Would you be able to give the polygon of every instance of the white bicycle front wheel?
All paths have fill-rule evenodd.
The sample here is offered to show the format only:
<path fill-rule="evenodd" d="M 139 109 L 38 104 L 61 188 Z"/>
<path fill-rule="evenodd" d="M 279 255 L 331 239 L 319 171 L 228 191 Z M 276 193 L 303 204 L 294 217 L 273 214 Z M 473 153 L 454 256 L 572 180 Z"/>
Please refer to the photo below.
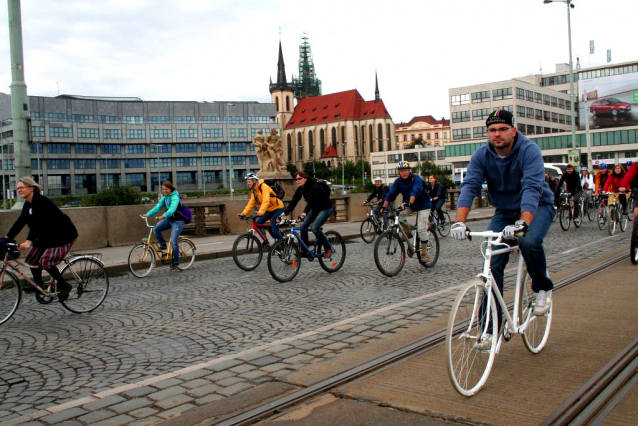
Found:
<path fill-rule="evenodd" d="M 466 284 L 461 290 L 455 300 L 449 318 L 446 337 L 446 351 L 449 377 L 455 390 L 465 396 L 471 396 L 479 392 L 487 380 L 495 359 L 498 330 L 498 326 L 495 322 L 497 318 L 496 304 L 493 296 L 489 298 L 489 310 L 483 306 L 488 299 L 484 283 L 477 279 Z M 488 343 L 489 347 L 481 347 L 480 343 L 485 339 L 486 334 L 491 334 L 491 339 Z"/>
<path fill-rule="evenodd" d="M 521 300 L 519 307 L 519 318 L 520 324 L 524 324 L 529 321 L 522 336 L 525 345 L 528 350 L 533 353 L 539 353 L 546 345 L 551 327 L 553 311 L 553 301 L 548 312 L 541 316 L 534 315 L 533 311 L 535 304 L 535 294 L 532 290 L 532 281 L 530 276 L 526 273 L 525 279 L 521 288 L 522 293 Z"/>

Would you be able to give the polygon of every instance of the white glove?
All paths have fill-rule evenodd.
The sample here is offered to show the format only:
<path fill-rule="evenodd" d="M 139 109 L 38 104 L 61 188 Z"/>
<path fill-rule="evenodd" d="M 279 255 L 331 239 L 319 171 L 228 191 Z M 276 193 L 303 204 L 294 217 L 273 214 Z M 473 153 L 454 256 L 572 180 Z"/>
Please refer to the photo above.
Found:
<path fill-rule="evenodd" d="M 466 238 L 466 234 L 467 228 L 464 222 L 457 222 L 451 227 L 450 236 L 453 238 L 459 240 L 465 240 Z"/>
<path fill-rule="evenodd" d="M 503 230 L 503 236 L 508 239 L 515 238 L 517 233 L 522 233 L 523 237 L 525 235 L 528 229 L 527 223 L 523 220 L 518 220 L 512 225 L 506 226 Z"/>

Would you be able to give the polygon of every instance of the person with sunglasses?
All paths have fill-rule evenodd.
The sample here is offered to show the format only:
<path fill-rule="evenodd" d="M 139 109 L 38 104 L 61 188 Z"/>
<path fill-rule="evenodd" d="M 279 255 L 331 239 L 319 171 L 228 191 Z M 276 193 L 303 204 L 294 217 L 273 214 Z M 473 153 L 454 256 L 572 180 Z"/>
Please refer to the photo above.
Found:
<path fill-rule="evenodd" d="M 540 149 L 537 145 L 518 131 L 514 124 L 514 116 L 507 110 L 496 110 L 489 115 L 486 121 L 488 142 L 477 150 L 472 156 L 461 188 L 456 217 L 456 223 L 452 226 L 450 234 L 453 238 L 461 240 L 467 239 L 465 223 L 474 199 L 481 194 L 482 184 L 486 180 L 489 201 L 496 209 L 488 227 L 490 231 L 503 232 L 505 238 L 517 240 L 529 274 L 532 280 L 532 289 L 536 294 L 535 315 L 543 315 L 548 312 L 551 306 L 553 283 L 547 272 L 547 264 L 543 241 L 551 225 L 554 214 L 554 197 L 544 177 L 545 173 L 544 164 Z M 504 269 L 509 259 L 509 253 L 492 257 L 491 270 L 495 281 L 499 289 L 503 294 Z M 480 347 L 488 347 L 492 338 L 487 336 L 476 344 Z M 497 324 L 501 324 L 502 312 L 497 303 L 498 315 Z"/>
<path fill-rule="evenodd" d="M 310 229 L 314 234 L 318 242 L 325 247 L 324 258 L 329 258 L 333 255 L 329 243 L 321 228 L 325 222 L 329 219 L 332 214 L 332 204 L 329 191 L 314 178 L 310 177 L 305 173 L 300 171 L 295 174 L 295 181 L 298 187 L 293 196 L 292 200 L 281 215 L 281 217 L 288 215 L 292 212 L 302 197 L 307 202 L 301 217 L 303 222 L 301 227 Z M 305 245 L 309 247 L 308 231 L 299 232 Z M 308 254 L 302 250 L 300 255 L 305 256 Z"/>

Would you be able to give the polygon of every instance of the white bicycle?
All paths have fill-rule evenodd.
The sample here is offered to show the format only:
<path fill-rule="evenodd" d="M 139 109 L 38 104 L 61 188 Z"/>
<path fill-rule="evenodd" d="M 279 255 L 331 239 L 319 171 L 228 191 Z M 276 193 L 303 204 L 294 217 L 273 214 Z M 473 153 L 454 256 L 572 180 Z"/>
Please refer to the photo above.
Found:
<path fill-rule="evenodd" d="M 487 238 L 481 245 L 481 251 L 484 258 L 483 271 L 473 280 L 463 286 L 453 304 L 448 323 L 446 337 L 446 350 L 448 361 L 448 373 L 454 388 L 463 396 L 471 396 L 479 392 L 486 382 L 494 362 L 495 357 L 504 341 L 508 341 L 516 334 L 521 334 L 526 348 L 533 353 L 538 353 L 545 347 L 549 334 L 551 325 L 553 306 L 542 316 L 538 316 L 533 313 L 535 298 L 531 286 L 531 278 L 526 272 L 522 255 L 519 255 L 513 310 L 509 311 L 491 272 L 490 264 L 493 256 L 518 252 L 518 246 L 507 244 L 502 232 L 468 232 L 468 238 L 474 237 Z M 503 313 L 503 324 L 497 324 L 497 301 Z"/>

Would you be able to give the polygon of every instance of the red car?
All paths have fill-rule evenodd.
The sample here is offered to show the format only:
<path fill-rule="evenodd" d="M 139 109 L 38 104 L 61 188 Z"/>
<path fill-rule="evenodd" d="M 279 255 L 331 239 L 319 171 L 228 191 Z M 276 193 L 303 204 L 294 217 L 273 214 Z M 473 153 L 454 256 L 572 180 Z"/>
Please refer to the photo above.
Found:
<path fill-rule="evenodd" d="M 617 99 L 613 98 L 607 98 L 595 101 L 590 107 L 590 111 L 594 117 L 600 114 L 610 114 L 616 116 L 620 113 L 626 113 L 630 111 L 631 107 L 629 103 L 622 102 Z"/>

